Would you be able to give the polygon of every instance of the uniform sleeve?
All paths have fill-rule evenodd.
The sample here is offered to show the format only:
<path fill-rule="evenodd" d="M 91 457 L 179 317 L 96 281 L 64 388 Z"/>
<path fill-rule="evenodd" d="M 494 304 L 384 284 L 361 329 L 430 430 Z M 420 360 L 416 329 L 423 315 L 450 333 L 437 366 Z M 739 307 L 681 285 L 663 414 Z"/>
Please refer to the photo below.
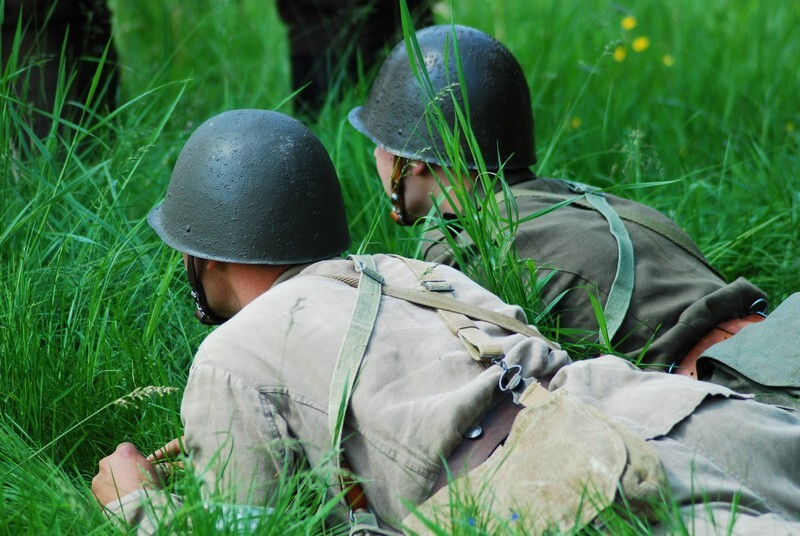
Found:
<path fill-rule="evenodd" d="M 208 483 L 208 491 L 222 493 L 221 499 L 238 504 L 265 505 L 269 500 L 273 487 L 280 475 L 292 473 L 297 457 L 290 440 L 286 423 L 278 414 L 272 400 L 241 377 L 219 367 L 204 362 L 199 353 L 189 377 L 182 404 L 181 413 L 185 428 L 186 446 L 193 457 L 195 470 Z"/>
<path fill-rule="evenodd" d="M 180 499 L 175 495 L 169 495 L 156 491 L 139 489 L 105 505 L 106 514 L 113 520 L 120 531 L 127 531 L 128 527 L 136 526 L 136 536 L 150 536 L 157 533 L 160 526 L 168 524 L 174 508 L 180 505 Z"/>

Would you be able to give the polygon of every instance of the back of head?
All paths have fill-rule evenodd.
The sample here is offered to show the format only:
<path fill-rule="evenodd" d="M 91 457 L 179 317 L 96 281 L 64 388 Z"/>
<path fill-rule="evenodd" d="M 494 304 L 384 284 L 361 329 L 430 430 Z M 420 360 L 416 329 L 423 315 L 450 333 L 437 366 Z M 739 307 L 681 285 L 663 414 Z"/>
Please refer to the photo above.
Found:
<path fill-rule="evenodd" d="M 184 253 L 207 259 L 246 264 L 298 264 L 330 258 L 344 251 L 350 244 L 343 199 L 339 182 L 331 160 L 320 140 L 299 121 L 278 112 L 250 109 L 224 112 L 207 120 L 196 129 L 184 146 L 175 165 L 164 201 L 149 212 L 148 222 L 168 245 Z"/>
<path fill-rule="evenodd" d="M 457 124 L 454 101 L 465 111 L 463 92 L 467 95 L 471 127 L 488 170 L 497 170 L 503 163 L 506 170 L 524 168 L 535 163 L 534 128 L 529 89 L 520 65 L 508 49 L 489 35 L 470 27 L 442 25 L 425 28 L 416 33 L 422 58 L 435 94 L 425 91 L 415 77 L 405 44 L 401 42 L 393 49 L 380 70 L 364 105 L 353 109 L 348 116 L 351 124 L 375 143 L 393 154 L 441 165 L 451 165 L 446 159 L 445 145 L 440 134 L 431 123 L 431 106 L 439 106 L 451 132 Z M 477 167 L 461 134 L 462 142 L 469 167 Z M 460 88 L 458 68 L 459 62 L 465 86 Z M 454 39 L 457 43 L 460 61 L 456 61 Z"/>

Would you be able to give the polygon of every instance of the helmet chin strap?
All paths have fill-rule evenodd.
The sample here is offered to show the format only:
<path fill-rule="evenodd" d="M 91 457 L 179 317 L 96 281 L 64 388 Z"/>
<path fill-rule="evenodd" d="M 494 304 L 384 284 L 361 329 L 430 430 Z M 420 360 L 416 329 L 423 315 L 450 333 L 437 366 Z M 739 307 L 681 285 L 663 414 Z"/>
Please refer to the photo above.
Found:
<path fill-rule="evenodd" d="M 195 264 L 196 256 L 188 255 L 186 270 L 191 290 L 191 294 L 195 302 L 196 307 L 195 316 L 203 325 L 220 325 L 229 319 L 222 317 L 213 313 L 207 301 L 201 282 L 197 276 Z"/>
<path fill-rule="evenodd" d="M 396 224 L 403 226 L 408 226 L 412 225 L 413 221 L 408 215 L 405 206 L 405 190 L 403 180 L 405 176 L 402 169 L 404 159 L 396 157 L 392 172 L 392 192 L 390 196 L 392 207 L 391 217 Z"/>

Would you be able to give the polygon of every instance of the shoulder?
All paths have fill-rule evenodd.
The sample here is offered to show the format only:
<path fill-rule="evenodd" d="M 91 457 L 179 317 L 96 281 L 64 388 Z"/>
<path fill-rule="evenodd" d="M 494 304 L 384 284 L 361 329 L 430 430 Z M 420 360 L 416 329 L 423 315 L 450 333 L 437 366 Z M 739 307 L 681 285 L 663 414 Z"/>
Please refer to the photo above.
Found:
<path fill-rule="evenodd" d="M 581 183 L 548 178 L 542 178 L 521 184 L 519 188 L 512 189 L 517 193 L 518 204 L 523 207 L 525 212 L 530 212 L 531 208 L 543 204 L 551 206 L 560 201 L 563 202 L 581 195 Z M 643 227 L 663 233 L 683 233 L 670 217 L 655 209 L 639 202 L 606 192 L 603 196 L 610 206 L 616 211 L 618 216 L 629 223 L 635 223 Z M 579 199 L 564 206 L 553 212 L 554 217 L 565 219 L 571 218 L 575 210 L 597 212 L 585 199 Z M 581 225 L 577 220 L 572 224 Z M 595 188 L 591 184 L 586 187 Z"/>
<path fill-rule="evenodd" d="M 215 362 L 228 360 L 234 355 L 256 354 L 261 356 L 281 352 L 285 345 L 311 331 L 342 330 L 351 312 L 356 293 L 355 289 L 340 281 L 308 271 L 321 263 L 316 263 L 294 276 L 275 285 L 241 309 L 236 315 L 208 335 L 199 348 L 195 362 Z"/>
<path fill-rule="evenodd" d="M 550 195 L 559 196 L 578 195 L 569 189 L 564 181 L 551 178 L 542 177 L 515 184 L 511 186 L 511 191 L 515 193 L 517 197 L 521 198 L 532 197 L 540 197 L 544 198 Z"/>

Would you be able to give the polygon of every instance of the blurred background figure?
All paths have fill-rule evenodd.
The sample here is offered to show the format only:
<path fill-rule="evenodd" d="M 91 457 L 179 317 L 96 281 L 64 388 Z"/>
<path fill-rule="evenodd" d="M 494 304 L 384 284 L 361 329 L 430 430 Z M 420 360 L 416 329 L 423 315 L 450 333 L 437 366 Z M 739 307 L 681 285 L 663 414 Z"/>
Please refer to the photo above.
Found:
<path fill-rule="evenodd" d="M 338 88 L 344 80 L 356 80 L 360 67 L 364 73 L 383 58 L 384 49 L 393 46 L 402 35 L 399 0 L 276 0 L 280 18 L 287 24 L 288 32 L 293 90 L 303 88 L 294 99 L 296 112 L 315 115 L 324 103 L 330 89 Z M 416 28 L 433 24 L 432 9 L 433 0 L 406 0 Z"/>
<path fill-rule="evenodd" d="M 66 99 L 85 104 L 101 57 L 111 40 L 111 13 L 104 0 L 5 0 L 2 23 L 2 69 L 6 77 L 10 61 L 14 62 L 17 69 L 26 69 L 25 74 L 19 74 L 9 87 L 9 92 L 35 109 L 52 112 L 58 87 L 59 61 L 63 49 L 67 67 L 66 82 L 74 75 L 74 80 L 69 84 Z M 95 98 L 101 99 L 100 107 L 115 108 L 118 82 L 115 47 L 110 46 Z M 49 130 L 50 118 L 29 109 L 28 118 L 38 136 L 42 136 Z M 11 59 L 19 20 L 22 26 L 19 52 Z M 77 109 L 67 105 L 64 111 L 67 117 Z"/>

